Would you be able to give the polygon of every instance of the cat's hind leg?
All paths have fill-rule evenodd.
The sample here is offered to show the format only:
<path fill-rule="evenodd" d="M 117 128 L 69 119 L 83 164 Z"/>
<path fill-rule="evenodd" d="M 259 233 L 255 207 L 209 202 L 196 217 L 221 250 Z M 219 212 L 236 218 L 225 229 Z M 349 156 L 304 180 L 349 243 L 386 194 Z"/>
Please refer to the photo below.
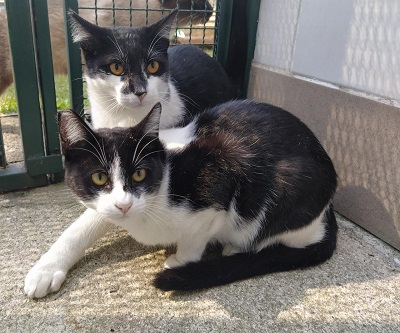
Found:
<path fill-rule="evenodd" d="M 195 262 L 201 260 L 202 255 L 210 239 L 210 235 L 203 235 L 203 237 L 198 235 L 195 237 L 183 237 L 177 244 L 177 252 L 174 254 L 168 257 L 164 264 L 164 268 L 169 269 L 177 267 L 184 265 L 189 262 Z"/>
<path fill-rule="evenodd" d="M 74 223 L 69 226 L 51 247 L 30 270 L 25 279 L 25 285 L 24 290 L 27 296 L 31 298 L 40 298 L 46 296 L 48 293 L 58 291 L 66 277 L 68 271 L 77 261 L 83 257 L 85 250 L 106 233 L 109 228 L 110 223 L 93 210 L 87 209 Z"/>
<path fill-rule="evenodd" d="M 163 267 L 169 269 L 185 265 L 187 263 L 200 261 L 207 245 L 222 227 L 225 221 L 225 214 L 222 212 L 217 212 L 212 209 L 197 213 L 192 217 L 191 226 L 188 226 L 177 242 L 177 252 L 169 257 L 168 258 Z"/>

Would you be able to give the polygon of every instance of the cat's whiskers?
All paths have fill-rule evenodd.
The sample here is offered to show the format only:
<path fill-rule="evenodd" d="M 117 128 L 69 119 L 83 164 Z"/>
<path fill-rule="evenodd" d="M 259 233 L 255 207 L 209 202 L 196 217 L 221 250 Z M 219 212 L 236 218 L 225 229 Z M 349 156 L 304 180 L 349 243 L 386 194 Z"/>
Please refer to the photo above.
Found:
<path fill-rule="evenodd" d="M 169 99 L 168 99 L 161 95 L 164 92 L 159 92 L 159 95 L 155 97 L 155 96 L 150 99 L 148 99 L 148 101 L 151 105 L 152 102 L 150 101 L 153 101 L 153 103 L 160 102 L 169 106 L 170 107 L 172 106 L 178 109 L 184 109 L 187 114 L 191 115 L 191 113 L 188 108 L 183 105 L 177 101 L 178 102 L 173 102 Z"/>
<path fill-rule="evenodd" d="M 90 153 L 98 159 L 101 164 L 105 167 L 107 167 L 107 165 L 105 165 L 100 157 L 96 154 L 90 150 L 85 148 L 77 147 L 73 147 L 69 149 L 74 150 L 81 150 L 86 151 Z"/>
<path fill-rule="evenodd" d="M 85 138 L 82 138 L 82 139 L 94 148 L 97 154 L 97 155 L 90 151 L 94 156 L 96 156 L 100 163 L 106 168 L 107 168 L 107 160 L 106 155 L 104 150 L 104 146 L 105 145 L 101 146 L 97 138 L 94 134 L 89 126 L 85 123 L 83 123 L 83 125 L 87 130 L 87 131 L 93 138 L 97 144 L 98 148 L 98 149 L 89 141 Z M 87 149 L 81 148 L 71 148 L 74 149 L 80 149 L 85 150 Z"/>
<path fill-rule="evenodd" d="M 154 199 L 169 197 L 173 197 L 171 196 L 181 198 L 185 200 L 194 204 L 194 201 L 185 196 L 176 194 L 169 193 L 167 194 L 162 194 L 154 195 L 153 194 L 152 199 Z"/>
<path fill-rule="evenodd" d="M 123 106 L 119 105 L 119 103 L 115 101 L 116 102 L 111 103 L 108 107 L 108 108 L 104 110 L 104 113 L 108 115 L 112 115 L 113 113 L 115 114 L 120 112 L 123 108 Z"/>
<path fill-rule="evenodd" d="M 107 168 L 108 165 L 106 156 L 105 154 L 104 145 L 100 146 L 100 144 L 96 137 L 93 135 L 92 135 L 95 139 L 98 146 L 98 150 L 89 140 L 85 139 L 82 140 L 90 144 L 99 156 L 98 158 L 102 165 Z"/>
<path fill-rule="evenodd" d="M 154 213 L 150 211 L 143 210 L 142 212 L 146 219 L 154 223 L 158 228 L 162 230 L 163 226 L 159 223 L 160 221 Z"/>
<path fill-rule="evenodd" d="M 159 46 L 157 46 L 150 52 L 152 53 L 149 53 L 148 57 L 150 60 L 156 58 L 157 55 L 161 54 L 161 55 L 165 53 L 165 49 L 163 47 L 157 48 Z"/>
<path fill-rule="evenodd" d="M 132 160 L 132 164 L 137 165 L 138 162 L 136 162 L 137 158 L 138 160 L 140 156 L 144 149 L 153 142 L 159 139 L 157 138 L 159 137 L 156 137 L 152 139 L 142 147 L 142 148 L 135 159 Z"/>
<path fill-rule="evenodd" d="M 140 152 L 139 151 L 137 158 L 136 156 L 137 150 L 141 142 L 147 135 L 149 133 L 155 129 L 156 127 L 156 125 L 152 127 L 141 137 L 136 145 L 131 164 L 135 164 L 135 160 L 139 157 L 144 148 L 146 148 L 149 144 L 159 138 L 157 138 L 157 137 L 153 139 L 144 146 Z"/>
<path fill-rule="evenodd" d="M 191 115 L 191 113 L 189 109 L 185 106 L 178 102 L 173 102 L 169 99 L 164 98 L 161 94 L 168 94 L 168 92 L 159 91 L 159 94 L 158 99 L 168 105 L 171 105 L 178 108 L 183 108 L 186 112 L 187 114 Z M 199 110 L 200 110 L 200 106 L 192 99 L 183 93 L 177 92 L 177 93 L 181 99 L 187 102 L 191 105 Z"/>
<path fill-rule="evenodd" d="M 194 100 L 187 95 L 184 94 L 178 91 L 177 92 L 180 98 L 181 96 L 182 98 L 193 106 L 199 109 L 200 109 L 200 105 L 194 101 Z M 172 78 L 170 79 L 174 81 L 177 86 L 178 82 Z"/>
<path fill-rule="evenodd" d="M 146 203 L 142 203 L 136 206 L 135 208 L 136 210 L 140 210 L 143 215 L 153 222 L 161 229 L 164 227 L 161 224 L 164 220 L 159 216 L 164 215 L 164 217 L 169 217 L 168 212 L 167 210 L 163 208 L 158 206 L 158 205 L 147 202 Z"/>
<path fill-rule="evenodd" d="M 142 211 L 149 219 L 151 221 L 155 223 L 161 230 L 165 230 L 165 228 L 173 228 L 170 223 L 167 222 L 171 220 L 171 216 L 167 209 L 163 209 L 161 208 L 157 205 L 148 204 Z"/>
<path fill-rule="evenodd" d="M 170 28 L 170 27 L 167 28 L 163 27 L 163 28 L 159 30 L 150 43 L 147 54 L 148 59 L 151 59 L 151 55 L 154 47 L 158 43 L 161 38 L 165 37 L 165 34 L 167 30 L 169 36 Z"/>
<path fill-rule="evenodd" d="M 158 153 L 160 152 L 164 152 L 164 150 L 156 150 L 158 151 L 153 151 L 147 154 L 142 157 L 137 161 L 135 162 L 134 166 L 138 165 L 143 159 L 151 155 L 152 154 Z"/>
<path fill-rule="evenodd" d="M 116 47 L 119 54 L 121 58 L 120 60 L 123 61 L 127 61 L 127 55 L 124 55 L 123 51 L 122 50 L 114 33 L 114 30 L 111 30 L 112 34 L 113 34 L 114 40 L 109 36 L 108 37 L 108 38 L 115 46 Z"/>

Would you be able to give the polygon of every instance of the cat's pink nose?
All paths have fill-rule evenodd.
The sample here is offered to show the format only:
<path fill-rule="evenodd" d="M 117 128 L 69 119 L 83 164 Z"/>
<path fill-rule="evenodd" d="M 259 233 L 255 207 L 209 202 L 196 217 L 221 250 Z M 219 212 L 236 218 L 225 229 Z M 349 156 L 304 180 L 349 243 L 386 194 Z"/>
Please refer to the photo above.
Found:
<path fill-rule="evenodd" d="M 135 94 L 138 98 L 140 102 L 142 102 L 146 94 L 146 92 L 139 92 L 135 93 Z"/>
<path fill-rule="evenodd" d="M 126 214 L 131 207 L 132 205 L 132 203 L 128 203 L 124 204 L 120 203 L 119 204 L 115 204 L 116 207 L 124 214 Z"/>

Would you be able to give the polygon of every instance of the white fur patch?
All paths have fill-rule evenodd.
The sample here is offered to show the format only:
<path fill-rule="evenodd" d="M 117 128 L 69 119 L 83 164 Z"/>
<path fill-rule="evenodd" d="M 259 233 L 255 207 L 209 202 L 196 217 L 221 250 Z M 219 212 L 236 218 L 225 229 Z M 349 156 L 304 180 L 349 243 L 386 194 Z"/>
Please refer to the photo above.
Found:
<path fill-rule="evenodd" d="M 105 214 L 107 217 L 119 219 L 122 218 L 129 213 L 129 210 L 124 213 L 117 207 L 131 206 L 131 209 L 133 209 L 135 197 L 129 192 L 124 191 L 124 181 L 122 171 L 120 165 L 120 158 L 116 156 L 111 166 L 112 184 L 112 190 L 110 193 L 103 191 L 99 196 L 96 202 L 96 210 L 100 213 Z"/>
<path fill-rule="evenodd" d="M 196 123 L 192 122 L 186 126 L 182 128 L 177 128 L 165 129 L 159 132 L 159 136 L 160 140 L 164 143 L 166 148 L 171 150 L 176 149 L 181 149 L 185 147 L 188 143 L 192 142 L 195 138 L 194 132 Z"/>
<path fill-rule="evenodd" d="M 251 221 L 242 221 L 242 218 L 237 213 L 233 202 L 229 208 L 227 220 L 220 232 L 215 235 L 215 239 L 222 243 L 224 246 L 223 255 L 230 255 L 241 252 L 252 251 L 251 247 L 260 227 L 261 222 L 264 218 L 265 214 L 265 209 L 262 209 L 259 215 Z"/>
<path fill-rule="evenodd" d="M 105 79 L 99 78 L 91 78 L 87 75 L 84 76 L 86 80 L 91 112 L 93 128 L 131 127 L 137 125 L 150 111 L 157 102 L 160 102 L 162 106 L 160 125 L 160 130 L 174 126 L 181 120 L 184 110 L 184 105 L 178 94 L 176 89 L 171 82 L 167 83 L 157 77 L 150 77 L 148 81 L 147 91 L 146 95 L 141 103 L 134 93 L 128 94 L 123 94 L 122 91 L 124 85 L 121 81 L 120 77 L 109 75 Z"/>
<path fill-rule="evenodd" d="M 273 244 L 280 243 L 289 247 L 298 248 L 303 248 L 309 245 L 316 243 L 320 241 L 324 238 L 325 234 L 325 225 L 324 220 L 326 211 L 329 207 L 329 205 L 324 208 L 320 215 L 316 218 L 308 225 L 302 228 L 295 230 L 286 232 L 275 236 L 265 240 L 259 244 L 257 250 L 259 251 Z"/>

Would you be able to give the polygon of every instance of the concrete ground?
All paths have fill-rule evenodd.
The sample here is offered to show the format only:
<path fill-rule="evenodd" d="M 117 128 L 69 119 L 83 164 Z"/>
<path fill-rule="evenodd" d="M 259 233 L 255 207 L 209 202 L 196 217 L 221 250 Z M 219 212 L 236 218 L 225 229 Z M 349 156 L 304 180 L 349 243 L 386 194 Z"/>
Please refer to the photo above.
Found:
<path fill-rule="evenodd" d="M 60 291 L 41 300 L 30 300 L 23 293 L 24 277 L 30 268 L 57 238 L 60 234 L 83 210 L 63 183 L 42 188 L 0 195 L 1 274 L 0 279 L 0 332 L 216 332 L 400 332 L 400 254 L 363 230 L 339 216 L 340 229 L 337 252 L 330 261 L 318 267 L 305 270 L 274 274 L 208 290 L 188 293 L 161 292 L 155 289 L 150 283 L 154 274 L 161 269 L 166 255 L 166 249 L 144 247 L 134 241 L 123 230 L 113 229 L 92 248 L 88 250 L 84 259 L 80 261 L 70 273 Z"/>

